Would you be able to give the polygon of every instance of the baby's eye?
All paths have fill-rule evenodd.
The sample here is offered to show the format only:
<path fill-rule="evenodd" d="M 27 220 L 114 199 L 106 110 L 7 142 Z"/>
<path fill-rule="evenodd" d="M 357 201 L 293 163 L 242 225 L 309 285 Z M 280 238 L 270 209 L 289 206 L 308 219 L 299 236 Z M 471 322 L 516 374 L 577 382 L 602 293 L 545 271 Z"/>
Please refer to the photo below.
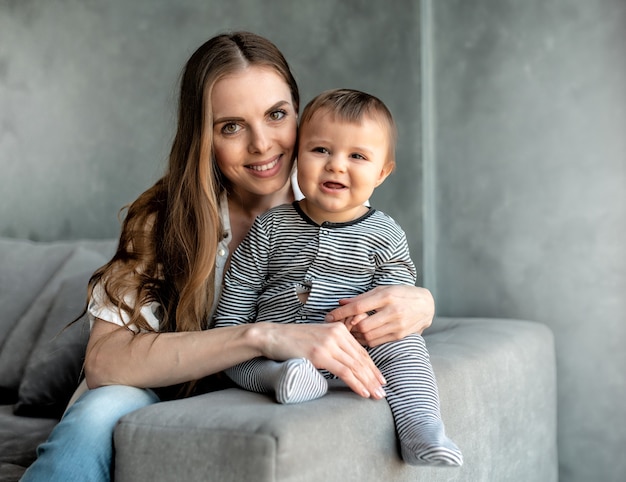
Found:
<path fill-rule="evenodd" d="M 241 128 L 240 127 L 237 123 L 232 122 L 226 124 L 222 127 L 221 132 L 224 134 L 234 134 L 238 132 Z"/>
<path fill-rule="evenodd" d="M 314 147 L 312 150 L 312 152 L 315 152 L 323 154 L 328 154 L 329 152 L 326 148 L 322 147 Z"/>
<path fill-rule="evenodd" d="M 354 153 L 350 155 L 350 157 L 355 159 L 366 160 L 366 159 L 362 154 L 356 153 Z"/>
<path fill-rule="evenodd" d="M 274 121 L 277 121 L 282 119 L 286 116 L 286 112 L 284 110 L 280 109 L 275 111 L 274 111 L 269 114 L 269 118 Z"/>

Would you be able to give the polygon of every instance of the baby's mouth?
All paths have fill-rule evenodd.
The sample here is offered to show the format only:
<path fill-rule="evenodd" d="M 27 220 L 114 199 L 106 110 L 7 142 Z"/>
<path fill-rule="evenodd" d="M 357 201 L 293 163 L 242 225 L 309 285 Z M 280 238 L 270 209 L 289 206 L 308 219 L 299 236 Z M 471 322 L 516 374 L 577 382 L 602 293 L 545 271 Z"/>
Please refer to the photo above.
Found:
<path fill-rule="evenodd" d="M 330 181 L 328 181 L 323 183 L 323 186 L 327 188 L 328 189 L 337 190 L 346 188 L 347 187 L 343 184 L 336 182 Z"/>

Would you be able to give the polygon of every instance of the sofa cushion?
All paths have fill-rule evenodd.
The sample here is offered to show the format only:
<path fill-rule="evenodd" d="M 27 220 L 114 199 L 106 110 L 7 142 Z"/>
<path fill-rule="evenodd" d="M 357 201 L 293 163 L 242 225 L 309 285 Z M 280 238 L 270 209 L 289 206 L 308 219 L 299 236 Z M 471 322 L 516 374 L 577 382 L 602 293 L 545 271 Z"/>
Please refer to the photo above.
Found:
<path fill-rule="evenodd" d="M 86 314 L 74 324 L 67 326 L 68 322 L 76 318 L 77 314 L 84 308 L 86 287 L 92 272 L 91 270 L 64 280 L 44 323 L 41 334 L 28 360 L 20 386 L 14 412 L 18 415 L 26 416 L 60 418 L 81 378 L 85 349 L 89 335 L 89 326 Z"/>
<path fill-rule="evenodd" d="M 71 254 L 75 248 L 67 244 L 38 243 L 25 240 L 3 239 L 0 242 L 0 308 L 0 350 L 20 318 L 24 315 L 38 295 Z"/>
<path fill-rule="evenodd" d="M 33 347 L 41 331 L 44 320 L 63 281 L 69 277 L 88 271 L 93 271 L 107 261 L 102 254 L 79 247 L 74 249 L 62 265 L 47 282 L 39 294 L 27 310 L 19 319 L 7 337 L 0 353 L 0 404 L 11 404 L 16 402 L 19 387 L 25 367 Z M 68 321 L 81 314 L 79 309 Z M 83 289 L 82 296 L 84 302 L 87 289 Z M 34 265 L 31 269 L 37 269 Z"/>
<path fill-rule="evenodd" d="M 0 464 L 8 464 L 15 466 L 27 467 L 36 459 L 36 449 L 38 445 L 45 441 L 57 422 L 56 420 L 47 418 L 38 418 L 18 417 L 13 414 L 12 406 L 6 405 L 0 405 Z"/>
<path fill-rule="evenodd" d="M 0 482 L 16 482 L 20 480 L 26 469 L 26 468 L 21 466 L 9 463 L 4 463 L 0 462 Z"/>

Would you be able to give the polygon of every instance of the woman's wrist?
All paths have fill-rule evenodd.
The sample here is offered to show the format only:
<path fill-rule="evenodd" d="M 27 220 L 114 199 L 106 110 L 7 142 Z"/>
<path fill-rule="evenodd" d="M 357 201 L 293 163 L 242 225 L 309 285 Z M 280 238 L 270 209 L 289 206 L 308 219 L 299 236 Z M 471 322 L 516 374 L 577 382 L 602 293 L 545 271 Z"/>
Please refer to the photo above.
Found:
<path fill-rule="evenodd" d="M 244 342 L 255 354 L 254 357 L 262 357 L 270 358 L 269 353 L 268 346 L 270 346 L 270 332 L 271 324 L 263 323 L 252 323 L 254 324 L 245 325 L 245 331 L 243 336 Z"/>

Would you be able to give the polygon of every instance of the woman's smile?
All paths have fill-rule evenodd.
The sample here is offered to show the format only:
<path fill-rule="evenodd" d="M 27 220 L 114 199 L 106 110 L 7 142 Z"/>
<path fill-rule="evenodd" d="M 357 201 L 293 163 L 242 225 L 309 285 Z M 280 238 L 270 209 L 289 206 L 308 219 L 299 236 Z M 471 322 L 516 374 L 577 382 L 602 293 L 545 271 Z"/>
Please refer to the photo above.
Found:
<path fill-rule="evenodd" d="M 263 173 L 266 175 L 274 175 L 276 170 L 276 172 L 280 170 L 279 162 L 280 162 L 282 155 L 278 155 L 273 158 L 269 161 L 256 163 L 247 165 L 245 167 L 258 173 Z M 278 169 L 274 169 L 277 167 L 278 165 Z"/>

